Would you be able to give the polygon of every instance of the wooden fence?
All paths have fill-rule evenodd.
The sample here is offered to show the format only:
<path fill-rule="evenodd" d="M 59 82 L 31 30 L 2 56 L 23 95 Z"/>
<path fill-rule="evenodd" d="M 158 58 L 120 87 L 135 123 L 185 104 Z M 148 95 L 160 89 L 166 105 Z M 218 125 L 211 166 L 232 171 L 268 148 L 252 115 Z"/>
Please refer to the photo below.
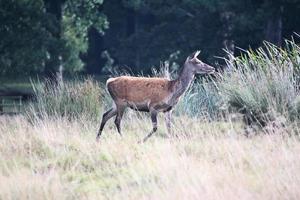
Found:
<path fill-rule="evenodd" d="M 21 96 L 0 96 L 0 113 L 1 115 L 6 114 L 17 114 L 21 113 L 23 104 L 23 97 Z"/>

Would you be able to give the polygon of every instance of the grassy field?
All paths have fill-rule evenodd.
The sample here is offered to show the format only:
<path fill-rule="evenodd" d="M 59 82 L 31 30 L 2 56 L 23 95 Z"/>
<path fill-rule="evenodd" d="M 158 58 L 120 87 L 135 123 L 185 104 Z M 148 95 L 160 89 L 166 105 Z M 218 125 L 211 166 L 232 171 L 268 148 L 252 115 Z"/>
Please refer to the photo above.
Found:
<path fill-rule="evenodd" d="M 48 88 L 41 82 L 34 84 L 35 101 L 27 105 L 22 115 L 12 116 L 0 116 L 0 199 L 171 199 L 300 199 L 300 142 L 299 138 L 300 104 L 299 76 L 300 72 L 300 47 L 292 41 L 287 41 L 287 49 L 283 50 L 267 43 L 256 51 L 248 50 L 244 56 L 231 59 L 227 64 L 230 70 L 218 74 L 212 79 L 196 83 L 189 89 L 175 108 L 173 128 L 174 135 L 168 136 L 163 121 L 163 116 L 159 116 L 159 130 L 146 143 L 138 144 L 138 141 L 147 135 L 152 127 L 149 116 L 128 110 L 122 122 L 123 138 L 118 135 L 111 119 L 106 126 L 99 144 L 95 139 L 101 115 L 112 101 L 101 84 L 92 78 L 68 82 Z"/>
<path fill-rule="evenodd" d="M 105 128 L 103 138 L 98 144 L 95 140 L 95 135 L 98 124 L 83 119 L 70 122 L 61 118 L 37 121 L 33 124 L 28 122 L 23 116 L 0 117 L 0 181 L 0 199 L 300 199 L 300 193 L 299 187 L 300 181 L 300 142 L 298 136 L 290 136 L 285 128 L 276 129 L 276 134 L 262 134 L 248 138 L 241 134 L 244 130 L 241 122 L 207 122 L 186 117 L 175 118 L 174 127 L 179 137 L 166 137 L 165 131 L 161 118 L 159 132 L 146 143 L 142 144 L 137 143 L 151 128 L 150 120 L 145 116 L 138 115 L 133 112 L 128 112 L 123 123 L 124 137 L 120 139 L 111 120 Z"/>

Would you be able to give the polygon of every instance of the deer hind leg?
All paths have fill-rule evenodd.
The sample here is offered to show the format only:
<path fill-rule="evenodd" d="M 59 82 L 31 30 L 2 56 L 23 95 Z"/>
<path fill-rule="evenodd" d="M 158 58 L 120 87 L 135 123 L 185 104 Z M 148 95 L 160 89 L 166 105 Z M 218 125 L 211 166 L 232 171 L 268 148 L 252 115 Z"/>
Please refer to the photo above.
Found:
<path fill-rule="evenodd" d="M 98 133 L 96 138 L 98 141 L 100 137 L 103 129 L 107 121 L 111 118 L 117 114 L 117 109 L 114 105 L 114 107 L 110 109 L 103 114 L 102 119 Z"/>
<path fill-rule="evenodd" d="M 140 142 L 144 142 L 148 140 L 153 134 L 154 133 L 157 131 L 157 116 L 158 112 L 156 110 L 152 110 L 150 109 L 151 120 L 152 122 L 153 127 L 152 131 Z"/>
<path fill-rule="evenodd" d="M 119 106 L 117 109 L 117 115 L 115 119 L 115 124 L 117 128 L 117 130 L 120 135 L 121 136 L 122 136 L 121 131 L 121 126 L 120 128 L 121 122 L 121 120 L 122 118 L 126 107 L 124 106 Z"/>

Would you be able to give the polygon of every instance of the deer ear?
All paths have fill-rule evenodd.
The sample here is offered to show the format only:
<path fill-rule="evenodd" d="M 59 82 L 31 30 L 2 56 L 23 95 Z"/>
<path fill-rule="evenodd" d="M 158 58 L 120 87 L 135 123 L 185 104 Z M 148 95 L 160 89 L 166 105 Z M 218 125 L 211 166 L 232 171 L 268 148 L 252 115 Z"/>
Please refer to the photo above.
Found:
<path fill-rule="evenodd" d="M 193 53 L 193 57 L 191 58 L 197 58 L 197 57 L 200 53 L 200 51 L 198 50 Z"/>
<path fill-rule="evenodd" d="M 189 56 L 187 57 L 186 61 L 187 63 L 190 59 L 191 61 L 192 59 L 197 57 L 200 53 L 200 51 L 198 50 L 194 52 Z"/>
<path fill-rule="evenodd" d="M 200 53 L 200 51 L 198 50 L 194 52 L 189 56 L 189 59 L 192 59 L 197 57 Z"/>

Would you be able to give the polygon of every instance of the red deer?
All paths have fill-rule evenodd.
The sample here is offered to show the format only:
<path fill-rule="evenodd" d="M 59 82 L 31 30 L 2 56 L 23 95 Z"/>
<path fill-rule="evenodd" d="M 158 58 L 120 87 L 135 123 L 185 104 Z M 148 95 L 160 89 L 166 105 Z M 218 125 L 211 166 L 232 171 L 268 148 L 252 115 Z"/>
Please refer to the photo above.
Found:
<path fill-rule="evenodd" d="M 165 78 L 152 78 L 140 77 L 122 76 L 108 79 L 106 85 L 109 93 L 113 100 L 113 107 L 104 113 L 102 119 L 100 127 L 97 136 L 98 141 L 106 122 L 116 114 L 115 123 L 118 132 L 121 136 L 121 129 L 120 125 L 124 110 L 128 107 L 138 111 L 150 112 L 153 128 L 151 132 L 141 141 L 145 142 L 157 129 L 157 115 L 160 111 L 166 114 L 166 123 L 169 134 L 171 131 L 171 112 L 175 105 L 176 105 L 180 98 L 188 88 L 194 79 L 195 74 L 209 74 L 214 72 L 214 67 L 208 65 L 199 60 L 197 57 L 201 51 L 197 51 L 187 58 L 177 79 L 173 80 L 169 80 Z"/>

